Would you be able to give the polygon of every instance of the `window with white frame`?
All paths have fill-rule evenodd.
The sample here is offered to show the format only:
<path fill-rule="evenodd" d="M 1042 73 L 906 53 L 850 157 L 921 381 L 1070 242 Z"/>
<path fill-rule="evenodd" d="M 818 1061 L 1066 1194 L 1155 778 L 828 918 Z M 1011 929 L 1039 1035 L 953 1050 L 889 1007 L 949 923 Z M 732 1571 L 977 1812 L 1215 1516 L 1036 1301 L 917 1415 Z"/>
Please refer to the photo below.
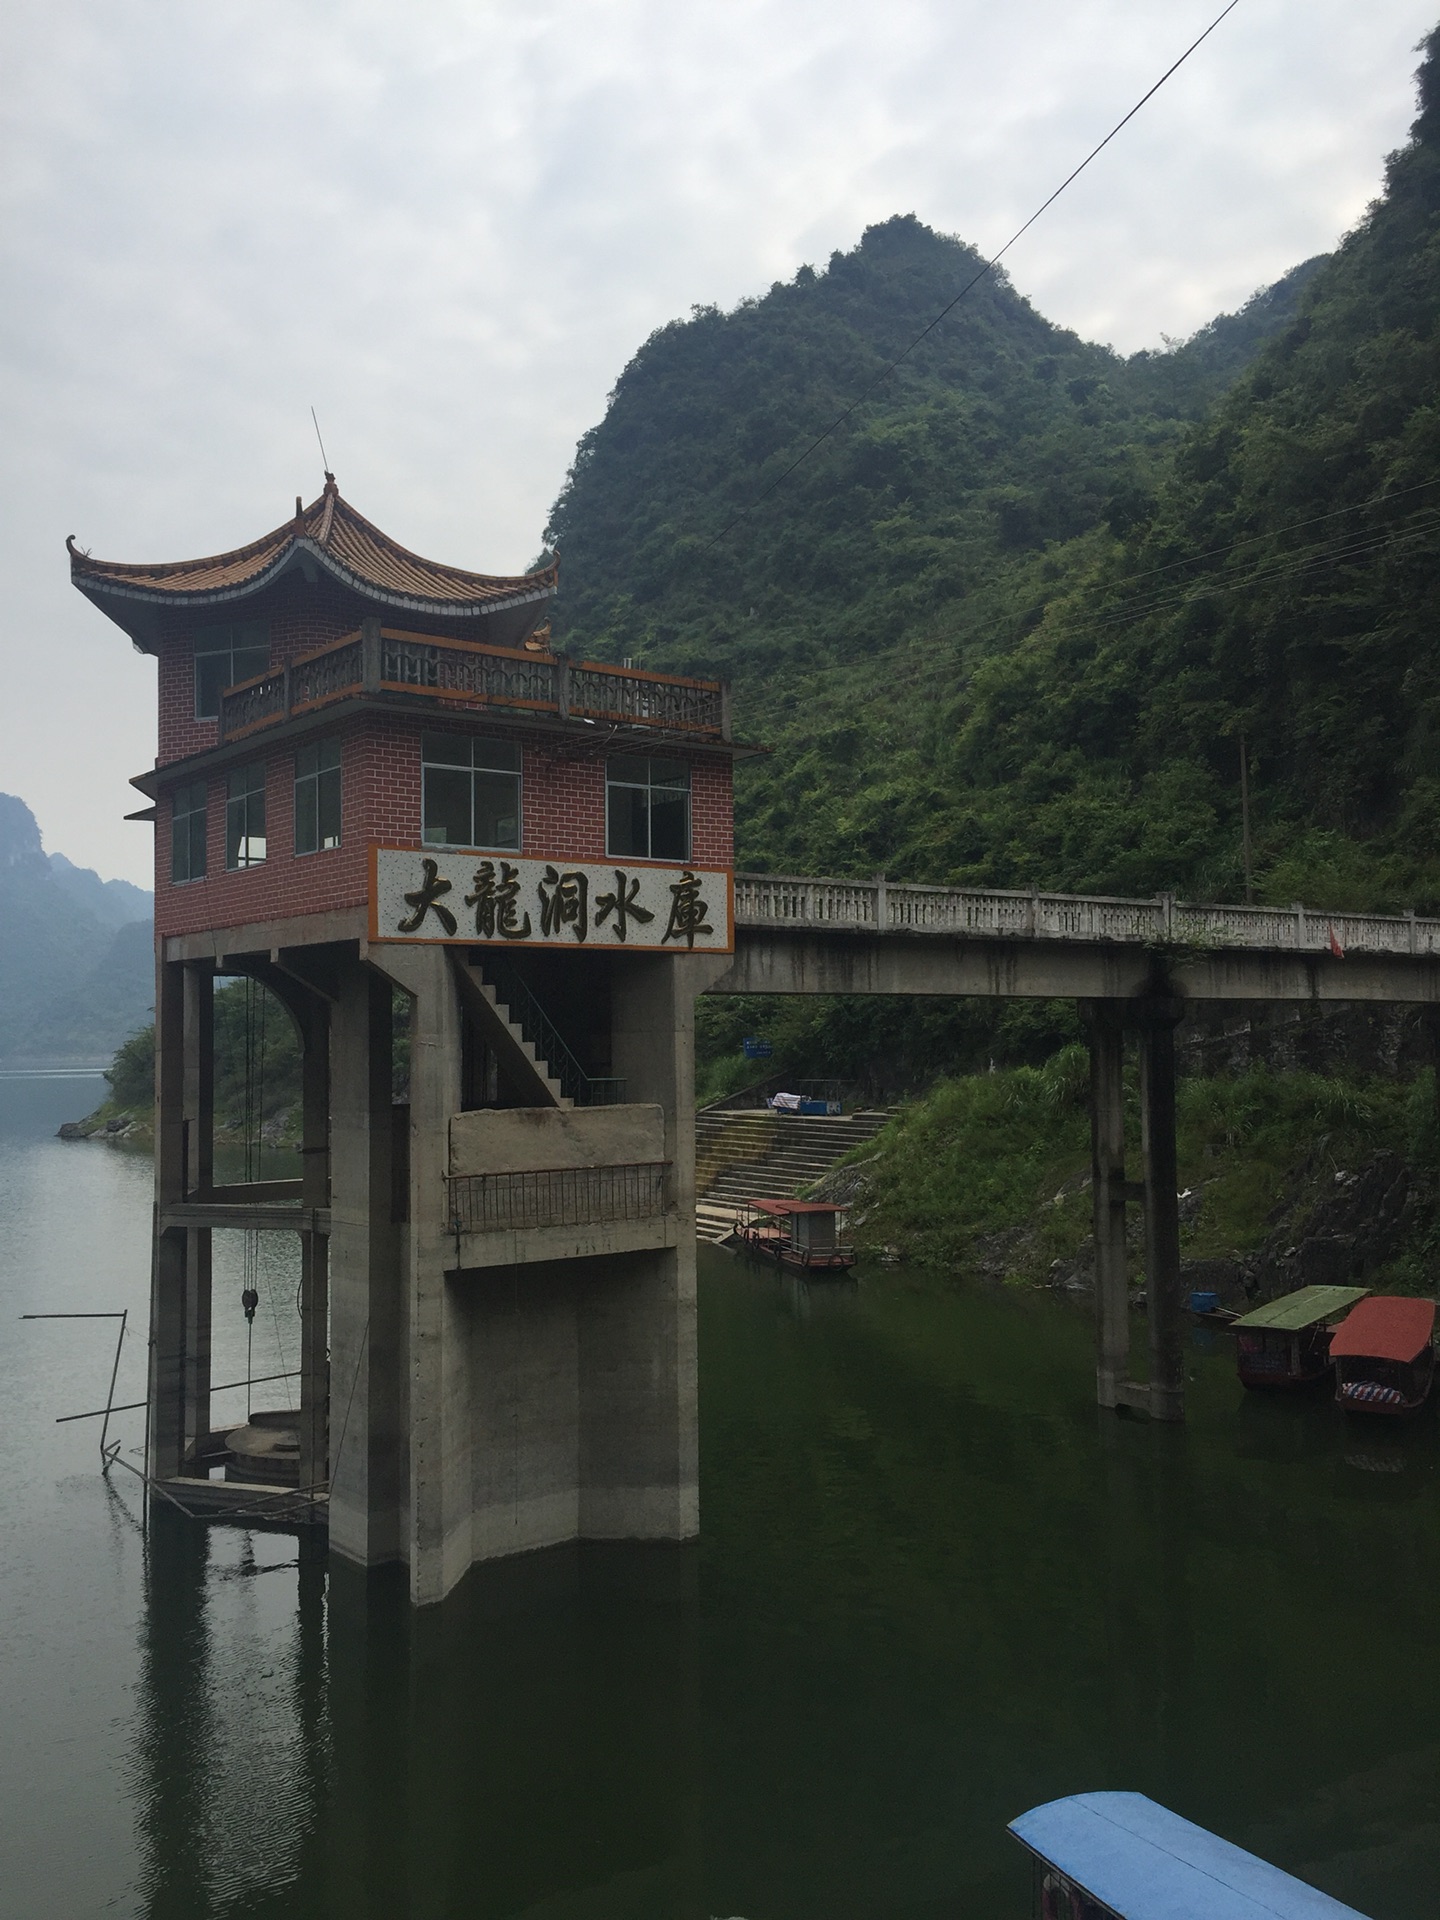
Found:
<path fill-rule="evenodd" d="M 607 764 L 607 851 L 610 857 L 686 861 L 691 858 L 690 768 L 687 763 L 663 758 L 636 756 L 610 759 Z"/>
<path fill-rule="evenodd" d="M 425 733 L 422 737 L 422 838 L 425 845 L 518 851 L 521 844 L 521 750 L 517 742 L 454 734 Z"/>
<path fill-rule="evenodd" d="M 231 772 L 228 780 L 226 814 L 226 866 L 231 870 L 247 868 L 263 863 L 266 858 L 266 816 L 265 765 L 260 761 Z"/>
<path fill-rule="evenodd" d="M 207 870 L 207 785 L 203 780 L 175 788 L 171 798 L 172 854 L 171 877 L 173 882 L 178 883 L 204 878 Z"/>
<path fill-rule="evenodd" d="M 294 827 L 294 852 L 301 855 L 339 847 L 341 839 L 341 758 L 339 741 L 330 739 L 297 749 L 295 756 Z"/>
<path fill-rule="evenodd" d="M 195 637 L 194 666 L 195 718 L 211 719 L 219 717 L 223 690 L 267 672 L 269 664 L 269 640 L 267 623 L 262 620 L 202 629 Z"/>

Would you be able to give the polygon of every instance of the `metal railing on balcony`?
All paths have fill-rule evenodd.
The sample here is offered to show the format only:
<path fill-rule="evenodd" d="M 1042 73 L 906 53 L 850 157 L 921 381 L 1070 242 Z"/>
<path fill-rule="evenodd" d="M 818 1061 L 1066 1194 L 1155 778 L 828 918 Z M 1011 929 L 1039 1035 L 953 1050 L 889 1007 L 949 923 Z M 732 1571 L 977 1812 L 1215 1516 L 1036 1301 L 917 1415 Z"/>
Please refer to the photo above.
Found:
<path fill-rule="evenodd" d="M 730 738 L 728 690 L 723 684 L 587 663 L 573 664 L 564 658 L 380 628 L 369 628 L 226 691 L 221 695 L 220 738 L 233 739 L 340 699 L 376 695 L 419 695 L 460 706 L 501 708 L 642 727 L 724 741 Z"/>
<path fill-rule="evenodd" d="M 734 900 L 736 929 L 935 935 L 1189 948 L 1263 950 L 1305 953 L 1367 953 L 1423 957 L 1440 955 L 1440 919 L 1316 910 L 1297 903 L 1290 907 L 1190 904 L 1165 894 L 1148 900 L 991 890 L 954 889 L 887 882 L 735 874 Z"/>
<path fill-rule="evenodd" d="M 670 1162 L 663 1161 L 449 1176 L 450 1229 L 458 1233 L 480 1233 L 558 1227 L 579 1227 L 642 1221 L 664 1215 L 668 1207 Z"/>

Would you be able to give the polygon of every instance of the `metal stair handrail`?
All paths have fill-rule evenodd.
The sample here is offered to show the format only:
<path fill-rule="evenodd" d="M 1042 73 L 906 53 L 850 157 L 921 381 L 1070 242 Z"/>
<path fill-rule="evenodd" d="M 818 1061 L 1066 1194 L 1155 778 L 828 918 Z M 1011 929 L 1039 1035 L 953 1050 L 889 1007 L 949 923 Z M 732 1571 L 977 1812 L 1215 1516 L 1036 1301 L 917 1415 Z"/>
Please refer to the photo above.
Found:
<path fill-rule="evenodd" d="M 486 952 L 482 964 L 482 973 L 505 1005 L 512 1024 L 517 1025 L 564 1094 L 578 1106 L 604 1106 L 624 1103 L 627 1083 L 623 1078 L 598 1078 L 587 1074 L 535 995 L 504 953 Z"/>

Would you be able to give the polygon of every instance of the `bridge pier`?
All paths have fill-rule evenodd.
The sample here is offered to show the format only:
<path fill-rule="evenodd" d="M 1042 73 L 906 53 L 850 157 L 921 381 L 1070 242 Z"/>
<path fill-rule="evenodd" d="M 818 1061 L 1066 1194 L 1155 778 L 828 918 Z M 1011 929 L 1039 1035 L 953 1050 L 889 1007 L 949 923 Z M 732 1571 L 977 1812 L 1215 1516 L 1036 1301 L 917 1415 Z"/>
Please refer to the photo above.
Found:
<path fill-rule="evenodd" d="M 1128 1385 L 1130 1337 L 1126 1248 L 1126 1191 L 1123 1082 L 1124 1056 L 1123 1016 L 1120 1002 L 1080 1003 L 1089 1035 L 1092 1145 L 1092 1196 L 1098 1404 L 1111 1409 L 1121 1403 L 1121 1388 Z"/>
<path fill-rule="evenodd" d="M 1149 1409 L 1152 1418 L 1175 1421 L 1184 1419 L 1183 1344 L 1177 1180 L 1175 1030 L 1182 1015 L 1177 1001 L 1159 1000 L 1141 1004 L 1139 1011 L 1144 1230 L 1150 1380 Z"/>
<path fill-rule="evenodd" d="M 1181 1016 L 1179 1002 L 1101 1000 L 1078 1003 L 1089 1043 L 1097 1401 L 1104 1408 L 1133 1407 L 1164 1421 L 1183 1420 L 1184 1409 L 1178 1201 L 1176 1192 L 1175 1029 Z M 1130 1373 L 1129 1268 L 1126 1241 L 1126 1204 L 1134 1200 L 1143 1204 L 1149 1359 L 1149 1382 L 1134 1381 Z M 1125 1033 L 1127 1026 L 1139 1029 L 1142 1181 L 1126 1178 L 1124 1110 Z"/>

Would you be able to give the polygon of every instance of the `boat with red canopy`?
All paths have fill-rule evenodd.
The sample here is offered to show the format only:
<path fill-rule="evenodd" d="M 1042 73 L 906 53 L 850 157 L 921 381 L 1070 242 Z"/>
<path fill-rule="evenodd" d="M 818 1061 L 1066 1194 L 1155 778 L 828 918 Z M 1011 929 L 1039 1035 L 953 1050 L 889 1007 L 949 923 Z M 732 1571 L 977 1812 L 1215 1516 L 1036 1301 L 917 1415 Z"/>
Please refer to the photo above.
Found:
<path fill-rule="evenodd" d="M 760 1198 L 748 1201 L 735 1223 L 735 1237 L 745 1251 L 806 1274 L 833 1274 L 850 1270 L 857 1259 L 852 1247 L 842 1238 L 840 1218 L 848 1209 L 832 1203 L 791 1199 Z"/>
<path fill-rule="evenodd" d="M 1433 1301 L 1393 1296 L 1375 1296 L 1359 1301 L 1332 1337 L 1329 1353 L 1337 1368 L 1336 1402 L 1349 1412 L 1394 1416 L 1418 1412 L 1431 1391 L 1435 1373 L 1434 1332 L 1436 1307 Z"/>

